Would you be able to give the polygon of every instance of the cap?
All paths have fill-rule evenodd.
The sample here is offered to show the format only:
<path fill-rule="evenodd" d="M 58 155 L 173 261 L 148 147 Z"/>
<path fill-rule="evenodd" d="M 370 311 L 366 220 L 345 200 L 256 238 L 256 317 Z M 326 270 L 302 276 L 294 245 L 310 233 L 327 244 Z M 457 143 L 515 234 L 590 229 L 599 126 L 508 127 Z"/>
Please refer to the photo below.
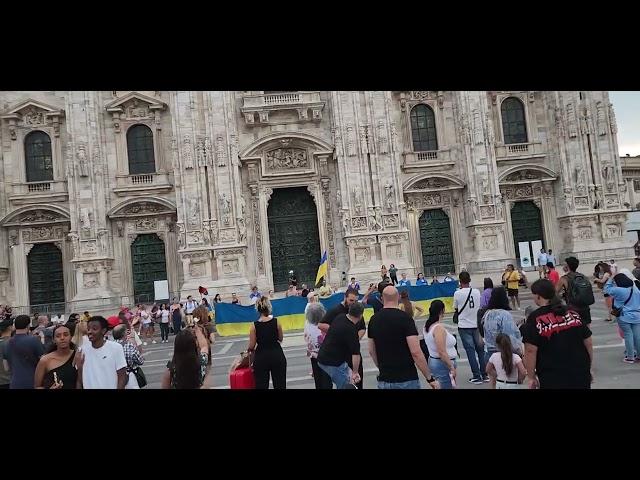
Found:
<path fill-rule="evenodd" d="M 107 321 L 109 328 L 113 328 L 120 324 L 120 320 L 118 316 L 110 316 L 107 320 Z"/>

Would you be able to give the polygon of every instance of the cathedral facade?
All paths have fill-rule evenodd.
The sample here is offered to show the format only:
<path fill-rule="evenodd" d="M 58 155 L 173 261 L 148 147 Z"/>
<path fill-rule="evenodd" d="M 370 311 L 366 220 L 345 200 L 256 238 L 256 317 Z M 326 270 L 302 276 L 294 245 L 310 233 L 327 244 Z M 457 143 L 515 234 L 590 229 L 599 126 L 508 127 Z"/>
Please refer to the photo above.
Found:
<path fill-rule="evenodd" d="M 335 285 L 354 275 L 362 284 L 379 278 L 380 266 L 392 264 L 413 278 L 420 271 L 428 277 L 449 272 L 496 273 L 520 258 L 519 242 L 539 240 L 561 258 L 574 253 L 585 265 L 606 258 L 630 258 L 634 252 L 625 236 L 627 185 L 622 173 L 616 137 L 616 119 L 607 91 L 301 91 L 297 92 L 183 91 L 51 91 L 47 92 L 0 92 L 0 302 L 20 307 L 69 303 L 88 308 L 153 301 L 155 280 L 167 280 L 171 297 L 195 294 L 202 284 L 212 293 L 247 293 L 253 284 L 264 290 L 285 290 L 290 269 L 301 282 L 313 283 L 321 255 L 327 251 L 330 283 Z"/>

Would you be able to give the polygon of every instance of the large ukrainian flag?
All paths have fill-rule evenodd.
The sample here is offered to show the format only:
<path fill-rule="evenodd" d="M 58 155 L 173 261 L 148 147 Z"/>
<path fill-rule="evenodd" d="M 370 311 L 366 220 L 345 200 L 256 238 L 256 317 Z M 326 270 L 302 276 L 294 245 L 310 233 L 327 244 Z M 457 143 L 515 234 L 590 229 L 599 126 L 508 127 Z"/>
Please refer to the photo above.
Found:
<path fill-rule="evenodd" d="M 325 251 L 321 259 L 321 261 L 318 270 L 316 279 L 315 286 L 319 286 L 320 280 L 324 277 L 326 277 L 328 269 L 328 264 L 327 251 Z"/>
<path fill-rule="evenodd" d="M 245 335 L 249 333 L 250 325 L 260 317 L 254 306 L 244 306 L 227 303 L 215 303 L 215 318 L 217 331 L 222 336 Z M 444 302 L 447 313 L 451 313 L 453 309 L 453 295 L 458 286 L 458 282 L 446 282 L 440 284 L 425 286 L 398 287 L 398 290 L 408 290 L 410 299 L 422 307 L 427 312 L 432 301 L 438 299 Z M 305 321 L 304 310 L 308 299 L 301 297 L 288 297 L 280 299 L 272 300 L 273 314 L 278 320 L 284 331 L 299 330 L 303 329 Z M 319 299 L 323 306 L 328 310 L 344 299 L 344 293 L 337 293 L 329 297 Z M 367 324 L 373 313 L 373 308 L 366 308 L 364 314 Z"/>

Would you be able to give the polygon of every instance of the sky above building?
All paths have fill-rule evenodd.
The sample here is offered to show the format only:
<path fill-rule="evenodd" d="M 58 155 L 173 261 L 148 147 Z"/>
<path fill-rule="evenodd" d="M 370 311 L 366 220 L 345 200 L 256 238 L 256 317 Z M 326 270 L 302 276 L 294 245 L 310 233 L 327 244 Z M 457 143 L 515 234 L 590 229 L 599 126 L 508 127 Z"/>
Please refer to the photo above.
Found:
<path fill-rule="evenodd" d="M 625 156 L 628 154 L 632 156 L 636 156 L 640 155 L 640 91 L 609 91 L 610 98 L 615 110 L 618 128 L 618 138 L 619 152 L 620 156 Z"/>

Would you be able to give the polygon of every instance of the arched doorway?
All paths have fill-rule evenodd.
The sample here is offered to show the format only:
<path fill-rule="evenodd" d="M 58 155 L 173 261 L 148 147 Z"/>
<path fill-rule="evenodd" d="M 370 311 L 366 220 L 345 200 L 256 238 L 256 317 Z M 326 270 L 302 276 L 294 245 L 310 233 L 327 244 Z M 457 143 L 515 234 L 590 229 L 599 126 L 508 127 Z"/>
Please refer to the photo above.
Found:
<path fill-rule="evenodd" d="M 541 240 L 544 247 L 544 238 L 543 233 L 541 211 L 533 201 L 516 202 L 511 211 L 511 220 L 516 258 L 520 258 L 519 242 L 529 242 Z M 538 252 L 533 252 L 534 255 Z"/>
<path fill-rule="evenodd" d="M 54 311 L 64 311 L 65 296 L 64 287 L 62 252 L 54 243 L 40 243 L 33 246 L 30 251 L 27 258 L 29 290 L 29 301 L 31 306 L 38 306 L 39 311 L 43 312 Z"/>
<path fill-rule="evenodd" d="M 132 267 L 135 303 L 154 302 L 154 281 L 167 279 L 165 248 L 164 242 L 155 234 L 139 234 L 131 246 Z"/>
<path fill-rule="evenodd" d="M 455 271 L 455 266 L 449 217 L 442 209 L 434 209 L 432 210 L 425 210 L 420 217 L 419 222 L 420 238 L 424 272 L 426 277 Z"/>
<path fill-rule="evenodd" d="M 310 286 L 314 283 L 321 256 L 319 238 L 319 233 L 316 207 L 313 199 L 305 187 L 275 189 L 268 206 L 267 210 L 274 290 L 279 291 L 286 290 L 288 286 L 289 271 L 294 270 L 299 284 L 306 283 Z"/>

